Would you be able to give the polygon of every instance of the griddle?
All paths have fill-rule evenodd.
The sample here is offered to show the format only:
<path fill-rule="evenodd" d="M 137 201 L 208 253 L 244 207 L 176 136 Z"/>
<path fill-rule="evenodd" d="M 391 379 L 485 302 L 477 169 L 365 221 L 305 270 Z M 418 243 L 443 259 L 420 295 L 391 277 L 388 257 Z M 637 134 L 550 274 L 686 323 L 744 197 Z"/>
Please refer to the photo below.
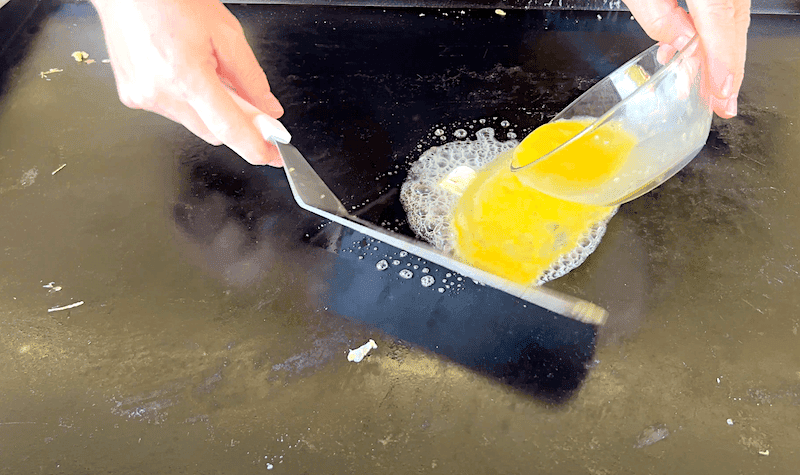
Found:
<path fill-rule="evenodd" d="M 502 141 L 512 132 L 521 137 L 549 119 L 580 94 L 651 43 L 627 12 L 549 11 L 495 13 L 493 9 L 443 11 L 414 7 L 385 10 L 378 7 L 268 7 L 252 5 L 231 5 L 287 113 L 281 120 L 294 135 L 294 144 L 351 216 L 414 240 L 400 204 L 390 190 L 398 189 L 420 150 L 441 143 L 436 128 L 448 136 L 456 129 L 478 124 L 493 127 Z M 592 361 L 598 329 L 595 325 L 576 321 L 517 297 L 464 280 L 457 293 L 452 288 L 442 293 L 376 270 L 376 260 L 399 258 L 402 251 L 298 210 L 283 174 L 278 170 L 243 166 L 231 152 L 185 140 L 178 155 L 179 194 L 174 205 L 174 222 L 189 235 L 200 233 L 191 220 L 189 202 L 214 194 L 225 196 L 227 208 L 245 223 L 269 221 L 287 243 L 323 247 L 337 254 L 324 307 L 358 322 L 366 322 L 394 337 L 548 399 L 564 400 L 578 388 Z M 37 3 L 13 2 L 0 11 L 8 20 L 2 43 L 2 83 L 4 89 L 36 37 L 37 26 L 55 11 L 80 11 L 76 3 L 46 0 Z M 600 280 L 614 289 L 599 295 L 607 301 L 624 301 L 624 288 L 613 288 L 615 280 L 594 272 L 592 257 L 567 278 L 545 288 L 591 300 Z M 83 83 L 62 85 L 64 97 L 85 93 Z M 440 281 L 451 271 L 421 260 Z M 105 108 L 119 107 L 115 97 L 92 95 Z M 111 88 L 110 76 L 98 79 Z M 100 44 L 92 52 L 101 56 Z"/>

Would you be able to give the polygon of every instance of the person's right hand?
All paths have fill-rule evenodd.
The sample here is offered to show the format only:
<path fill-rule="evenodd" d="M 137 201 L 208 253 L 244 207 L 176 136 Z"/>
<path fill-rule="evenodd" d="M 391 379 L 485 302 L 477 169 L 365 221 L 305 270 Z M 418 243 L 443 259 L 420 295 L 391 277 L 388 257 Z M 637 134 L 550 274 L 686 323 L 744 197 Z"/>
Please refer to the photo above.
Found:
<path fill-rule="evenodd" d="M 712 109 L 721 117 L 726 118 L 735 116 L 738 110 L 737 101 L 744 73 L 747 35 L 750 19 L 750 0 L 687 0 L 689 14 L 677 5 L 676 0 L 623 0 L 646 33 L 655 40 L 681 50 L 695 34 L 699 35 L 707 55 L 706 62 L 709 73 Z"/>
<path fill-rule="evenodd" d="M 281 117 L 283 109 L 270 90 L 267 78 L 246 40 L 239 22 L 218 0 L 93 0 L 101 19 L 121 101 L 129 107 L 150 110 L 182 124 L 199 137 L 214 145 L 225 144 L 250 163 L 280 166 L 283 161 L 274 145 L 264 140 L 254 122 L 253 110 L 243 110 L 230 93 L 230 88 L 262 112 L 274 118 Z"/>

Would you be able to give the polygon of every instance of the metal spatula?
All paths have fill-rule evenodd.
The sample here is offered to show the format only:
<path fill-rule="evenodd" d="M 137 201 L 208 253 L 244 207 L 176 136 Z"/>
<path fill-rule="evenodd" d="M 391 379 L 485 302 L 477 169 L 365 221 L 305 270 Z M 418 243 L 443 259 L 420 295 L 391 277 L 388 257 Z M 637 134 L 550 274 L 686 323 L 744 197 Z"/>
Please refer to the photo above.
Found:
<path fill-rule="evenodd" d="M 408 237 L 387 230 L 350 214 L 297 149 L 288 143 L 291 136 L 278 120 L 262 115 L 255 121 L 265 139 L 273 141 L 277 145 L 284 162 L 284 168 L 294 197 L 299 206 L 311 212 L 441 266 L 500 290 L 531 303 L 574 320 L 602 326 L 608 315 L 606 310 L 592 303 L 543 287 L 520 285 L 463 263 L 429 245 Z"/>

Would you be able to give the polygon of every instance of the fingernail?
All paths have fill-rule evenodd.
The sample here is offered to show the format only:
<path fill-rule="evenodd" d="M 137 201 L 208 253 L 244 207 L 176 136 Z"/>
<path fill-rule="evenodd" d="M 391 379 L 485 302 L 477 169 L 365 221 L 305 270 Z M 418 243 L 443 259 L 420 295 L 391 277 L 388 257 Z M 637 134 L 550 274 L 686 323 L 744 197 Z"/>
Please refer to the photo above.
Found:
<path fill-rule="evenodd" d="M 712 89 L 712 94 L 718 99 L 723 102 L 729 99 L 733 91 L 734 75 L 727 65 L 717 58 L 709 57 L 707 64 L 708 72 Z"/>
<path fill-rule="evenodd" d="M 279 117 L 283 115 L 284 111 L 282 106 L 276 97 L 272 94 L 269 94 L 266 96 L 269 107 L 269 110 L 264 112 L 271 112 Z"/>
<path fill-rule="evenodd" d="M 291 135 L 285 127 L 276 119 L 264 114 L 260 114 L 255 119 L 255 124 L 262 136 L 266 140 L 276 140 L 279 142 L 287 144 L 291 141 Z"/>
<path fill-rule="evenodd" d="M 725 79 L 721 87 L 720 93 L 720 97 L 725 98 L 730 96 L 732 92 L 733 82 L 733 74 L 728 74 Z M 732 97 L 734 105 L 735 105 L 736 99 L 735 97 Z"/>
<path fill-rule="evenodd" d="M 678 52 L 673 45 L 666 43 L 659 45 L 657 53 L 657 60 L 660 64 L 664 65 Z"/>
<path fill-rule="evenodd" d="M 726 113 L 732 117 L 737 115 L 738 111 L 738 99 L 736 94 L 728 99 L 727 105 L 725 109 Z"/>
<path fill-rule="evenodd" d="M 681 50 L 688 44 L 691 39 L 690 37 L 683 35 L 677 38 L 673 43 L 673 45 L 676 49 Z"/>

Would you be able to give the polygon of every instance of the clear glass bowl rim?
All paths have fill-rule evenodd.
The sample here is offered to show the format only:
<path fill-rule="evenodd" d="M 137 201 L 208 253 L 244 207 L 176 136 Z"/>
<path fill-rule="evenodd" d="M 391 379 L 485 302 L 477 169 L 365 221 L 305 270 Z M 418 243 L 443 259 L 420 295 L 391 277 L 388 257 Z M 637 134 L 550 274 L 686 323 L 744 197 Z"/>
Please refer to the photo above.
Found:
<path fill-rule="evenodd" d="M 512 159 L 510 171 L 514 172 L 528 168 L 541 161 L 545 160 L 597 128 L 606 122 L 624 105 L 641 95 L 643 91 L 661 82 L 666 76 L 677 68 L 675 64 L 689 51 L 693 53 L 698 42 L 698 35 L 694 35 L 684 47 L 673 55 L 671 59 L 658 70 L 632 93 L 624 99 L 618 102 L 580 132 L 554 149 L 522 167 L 515 167 Z M 611 76 L 618 71 L 625 71 L 633 65 L 638 63 L 641 59 L 661 47 L 661 44 L 655 44 L 629 60 L 578 97 L 547 123 L 558 121 L 562 115 L 596 89 L 611 81 Z M 698 70 L 698 74 L 702 71 Z"/>

